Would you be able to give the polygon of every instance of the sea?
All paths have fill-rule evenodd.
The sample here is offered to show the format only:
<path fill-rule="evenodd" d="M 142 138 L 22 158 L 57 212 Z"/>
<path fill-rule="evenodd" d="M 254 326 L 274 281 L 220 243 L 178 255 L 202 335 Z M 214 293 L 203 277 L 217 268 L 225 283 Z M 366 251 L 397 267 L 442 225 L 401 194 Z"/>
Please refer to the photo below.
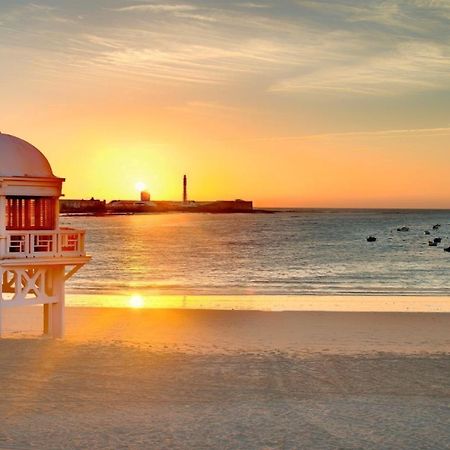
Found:
<path fill-rule="evenodd" d="M 67 284 L 67 291 L 72 294 L 131 295 L 149 296 L 154 295 L 300 295 L 341 296 L 345 295 L 450 296 L 450 253 L 444 251 L 450 244 L 450 211 L 412 210 L 374 210 L 286 209 L 272 210 L 270 214 L 209 214 L 179 213 L 93 217 L 62 216 L 62 225 L 87 229 L 86 247 L 93 260 L 80 270 Z M 429 246 L 429 239 L 441 237 L 443 241 L 436 247 Z M 367 236 L 376 236 L 376 242 L 367 242 Z M 410 231 L 396 231 L 405 225 Z M 441 224 L 438 230 L 432 230 L 435 224 Z"/>

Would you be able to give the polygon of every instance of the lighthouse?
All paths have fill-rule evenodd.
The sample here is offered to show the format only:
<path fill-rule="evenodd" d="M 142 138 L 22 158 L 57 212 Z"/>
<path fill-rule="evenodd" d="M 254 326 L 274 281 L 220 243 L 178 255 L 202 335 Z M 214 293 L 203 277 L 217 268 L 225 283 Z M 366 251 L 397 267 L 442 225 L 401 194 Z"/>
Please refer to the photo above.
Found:
<path fill-rule="evenodd" d="M 183 203 L 187 203 L 188 202 L 187 187 L 187 175 L 184 175 L 183 178 Z"/>
<path fill-rule="evenodd" d="M 61 227 L 59 221 L 59 199 L 61 195 L 64 179 L 55 176 L 48 161 L 38 149 L 23 140 L 16 137 L 0 133 L 0 338 L 2 331 L 2 311 L 6 308 L 36 305 L 43 305 L 43 333 L 56 337 L 63 337 L 64 330 L 65 282 L 90 260 L 84 249 L 85 230 Z"/>

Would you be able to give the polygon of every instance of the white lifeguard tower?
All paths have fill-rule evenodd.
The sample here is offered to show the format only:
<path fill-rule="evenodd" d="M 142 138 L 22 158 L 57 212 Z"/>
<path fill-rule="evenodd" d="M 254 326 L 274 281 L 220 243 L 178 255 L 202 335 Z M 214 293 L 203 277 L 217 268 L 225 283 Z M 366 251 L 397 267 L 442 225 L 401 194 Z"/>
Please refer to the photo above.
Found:
<path fill-rule="evenodd" d="M 65 282 L 91 259 L 85 254 L 84 244 L 85 230 L 59 227 L 59 200 L 64 179 L 54 176 L 50 164 L 42 153 L 32 145 L 16 137 L 0 133 L 0 338 L 2 331 L 2 310 L 9 307 L 35 305 L 43 305 L 44 333 L 57 337 L 63 337 L 64 328 Z"/>

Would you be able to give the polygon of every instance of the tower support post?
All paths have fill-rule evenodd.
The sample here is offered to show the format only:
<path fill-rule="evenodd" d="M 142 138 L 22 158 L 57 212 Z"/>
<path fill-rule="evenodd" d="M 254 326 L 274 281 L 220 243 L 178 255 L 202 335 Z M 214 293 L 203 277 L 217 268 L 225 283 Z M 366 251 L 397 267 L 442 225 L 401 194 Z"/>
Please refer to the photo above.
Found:
<path fill-rule="evenodd" d="M 50 314 L 51 306 L 50 304 L 44 304 L 43 307 L 43 334 L 46 335 L 50 335 L 51 331 L 51 318 Z"/>
<path fill-rule="evenodd" d="M 57 299 L 57 303 L 53 303 L 51 306 L 51 310 L 52 334 L 54 338 L 62 338 L 64 335 L 64 319 L 65 297 L 65 266 L 58 266 L 53 269 L 53 287 L 54 293 Z"/>
<path fill-rule="evenodd" d="M 52 269 L 52 284 L 53 296 L 56 298 L 56 302 L 48 304 L 44 304 L 43 311 L 43 331 L 45 335 L 51 336 L 54 338 L 62 338 L 64 335 L 64 320 L 65 298 L 65 270 L 64 266 L 58 266 Z"/>

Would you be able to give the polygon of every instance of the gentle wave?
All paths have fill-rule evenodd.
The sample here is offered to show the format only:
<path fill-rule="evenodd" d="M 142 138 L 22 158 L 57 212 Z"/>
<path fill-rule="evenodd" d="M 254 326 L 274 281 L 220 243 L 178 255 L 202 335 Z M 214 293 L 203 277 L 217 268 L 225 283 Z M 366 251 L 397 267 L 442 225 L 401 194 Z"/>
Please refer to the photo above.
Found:
<path fill-rule="evenodd" d="M 67 284 L 70 293 L 93 293 L 194 294 L 323 295 L 402 295 L 450 296 L 449 278 L 450 254 L 443 252 L 443 248 L 450 245 L 449 211 L 291 211 L 287 213 L 264 215 L 167 214 L 106 217 L 64 217 L 63 224 L 87 229 L 87 246 L 94 259 Z M 431 230 L 431 237 L 438 236 L 443 239 L 439 248 L 429 247 L 425 230 Z M 398 226 L 409 225 L 409 233 L 396 232 Z M 378 242 L 371 244 L 366 241 L 367 235 L 375 235 Z M 434 232 L 431 226 L 438 223 L 443 226 Z"/>

